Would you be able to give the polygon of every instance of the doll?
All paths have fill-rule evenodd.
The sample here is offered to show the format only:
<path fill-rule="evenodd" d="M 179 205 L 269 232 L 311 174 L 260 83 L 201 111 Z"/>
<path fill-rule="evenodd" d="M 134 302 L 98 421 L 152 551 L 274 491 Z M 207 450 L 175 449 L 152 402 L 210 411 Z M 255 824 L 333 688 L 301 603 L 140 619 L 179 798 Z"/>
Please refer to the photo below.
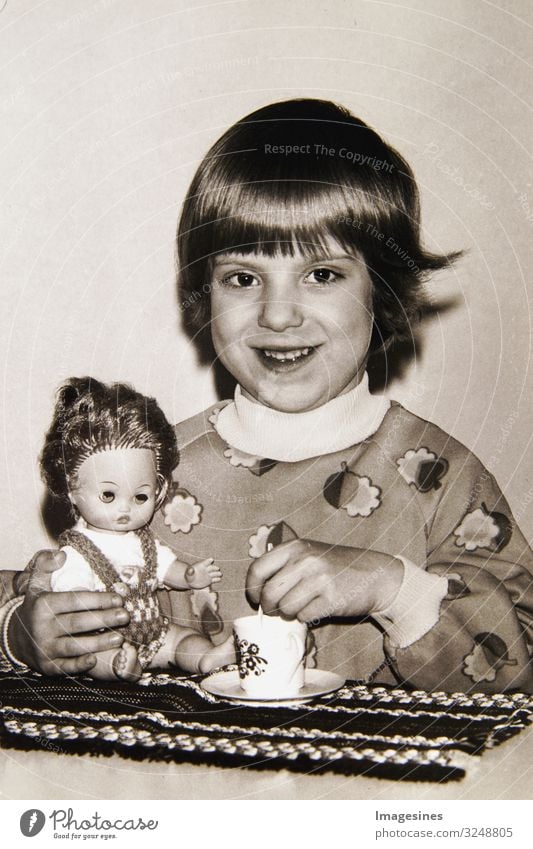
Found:
<path fill-rule="evenodd" d="M 210 640 L 192 629 L 172 624 L 161 611 L 156 590 L 163 587 L 181 590 L 205 588 L 221 580 L 221 572 L 211 558 L 189 565 L 177 559 L 173 551 L 155 540 L 149 526 L 154 512 L 165 499 L 170 478 L 179 457 L 174 431 L 154 399 L 146 397 L 124 384 L 105 385 L 89 377 L 70 379 L 59 391 L 52 424 L 47 434 L 41 459 L 43 477 L 52 495 L 63 502 L 76 524 L 60 536 L 59 543 L 66 557 L 64 565 L 52 574 L 51 585 L 53 591 L 93 590 L 114 592 L 120 595 L 130 623 L 116 636 L 121 648 L 96 653 L 96 665 L 88 672 L 92 677 L 137 680 L 145 667 L 177 665 L 188 671 L 207 671 L 234 658 L 229 646 L 214 647 Z"/>

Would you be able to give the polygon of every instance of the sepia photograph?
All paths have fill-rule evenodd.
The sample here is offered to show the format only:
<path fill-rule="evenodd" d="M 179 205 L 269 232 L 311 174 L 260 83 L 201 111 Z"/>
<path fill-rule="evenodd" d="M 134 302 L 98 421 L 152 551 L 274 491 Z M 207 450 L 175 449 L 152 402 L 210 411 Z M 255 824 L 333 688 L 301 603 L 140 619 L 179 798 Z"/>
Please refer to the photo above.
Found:
<path fill-rule="evenodd" d="M 498 845 L 526 846 L 508 815 L 497 817 L 496 803 L 533 797 L 533 466 L 531 69 L 533 8 L 526 0 L 211 0 L 0 0 L 1 357 L 0 792 L 11 813 L 17 836 L 101 837 L 101 819 L 77 820 L 75 803 L 99 800 L 348 800 L 369 803 L 372 841 L 460 836 L 441 832 L 437 803 L 488 800 L 483 817 L 462 820 L 462 837 L 496 838 Z M 146 829 L 149 810 L 134 804 L 132 825 L 112 828 Z M 411 814 L 391 814 L 390 799 Z"/>

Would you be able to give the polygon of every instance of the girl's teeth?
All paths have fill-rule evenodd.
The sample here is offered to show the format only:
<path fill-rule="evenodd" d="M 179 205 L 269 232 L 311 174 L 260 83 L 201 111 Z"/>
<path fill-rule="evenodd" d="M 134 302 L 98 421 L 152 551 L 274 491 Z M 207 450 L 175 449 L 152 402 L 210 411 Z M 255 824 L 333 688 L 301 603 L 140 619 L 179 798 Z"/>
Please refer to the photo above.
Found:
<path fill-rule="evenodd" d="M 275 359 L 279 361 L 294 361 L 298 358 L 309 355 L 310 347 L 285 352 L 269 350 L 264 350 L 264 353 L 267 357 Z"/>

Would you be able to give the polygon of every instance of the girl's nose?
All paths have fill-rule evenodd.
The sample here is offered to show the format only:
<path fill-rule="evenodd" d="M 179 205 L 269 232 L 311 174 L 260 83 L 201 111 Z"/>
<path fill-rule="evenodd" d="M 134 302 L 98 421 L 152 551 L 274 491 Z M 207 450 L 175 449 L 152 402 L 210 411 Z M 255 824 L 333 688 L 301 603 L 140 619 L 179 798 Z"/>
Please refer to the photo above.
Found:
<path fill-rule="evenodd" d="M 274 290 L 265 295 L 265 299 L 261 302 L 258 320 L 259 326 L 266 329 L 270 329 L 276 332 L 282 332 L 290 328 L 300 327 L 303 322 L 303 317 L 301 308 L 297 301 L 292 299 L 290 293 L 286 291 L 278 292 Z"/>

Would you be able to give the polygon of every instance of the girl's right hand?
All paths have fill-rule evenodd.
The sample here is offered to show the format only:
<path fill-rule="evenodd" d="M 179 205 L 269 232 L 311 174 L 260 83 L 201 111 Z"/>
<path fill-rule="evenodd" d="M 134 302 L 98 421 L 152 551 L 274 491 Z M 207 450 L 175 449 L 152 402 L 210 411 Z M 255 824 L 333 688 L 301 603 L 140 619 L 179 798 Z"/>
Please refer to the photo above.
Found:
<path fill-rule="evenodd" d="M 90 670 L 96 663 L 95 653 L 118 647 L 123 643 L 122 633 L 108 630 L 102 633 L 92 633 L 101 629 L 120 628 L 129 622 L 129 616 L 122 606 L 122 600 L 119 595 L 107 592 L 79 591 L 52 593 L 50 589 L 50 574 L 64 564 L 65 555 L 61 552 L 41 551 L 33 558 L 23 603 L 14 613 L 10 621 L 8 638 L 11 651 L 18 660 L 46 675 L 76 675 Z"/>

